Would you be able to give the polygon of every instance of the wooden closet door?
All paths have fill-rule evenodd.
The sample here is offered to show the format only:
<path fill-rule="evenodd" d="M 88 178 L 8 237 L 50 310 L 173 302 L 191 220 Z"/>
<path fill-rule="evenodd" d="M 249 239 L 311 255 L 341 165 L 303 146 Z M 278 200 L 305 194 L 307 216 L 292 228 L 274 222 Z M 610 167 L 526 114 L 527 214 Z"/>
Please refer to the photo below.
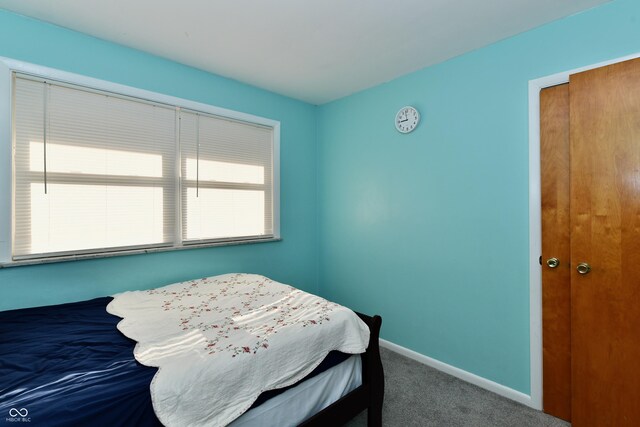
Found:
<path fill-rule="evenodd" d="M 542 243 L 542 267 L 543 371 L 543 408 L 544 412 L 569 421 L 571 417 L 571 289 L 570 236 L 570 172 L 569 127 L 569 84 L 564 84 L 542 90 L 540 96 L 541 183 Z"/>
<path fill-rule="evenodd" d="M 573 75 L 570 79 L 571 208 L 572 308 L 572 422 L 574 426 L 640 426 L 640 58 Z M 591 272 L 580 275 L 576 270 L 578 263 L 590 263 Z"/>

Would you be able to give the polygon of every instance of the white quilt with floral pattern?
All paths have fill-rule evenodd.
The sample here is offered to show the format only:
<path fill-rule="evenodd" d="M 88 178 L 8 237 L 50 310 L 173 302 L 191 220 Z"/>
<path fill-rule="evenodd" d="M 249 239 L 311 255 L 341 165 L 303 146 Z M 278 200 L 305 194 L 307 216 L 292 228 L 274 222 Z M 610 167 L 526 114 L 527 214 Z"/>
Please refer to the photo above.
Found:
<path fill-rule="evenodd" d="M 318 297 L 258 275 L 246 274 L 227 274 L 170 285 L 157 289 L 117 294 L 107 308 L 107 312 L 123 318 L 117 326 L 121 332 L 138 343 L 134 351 L 135 358 L 142 364 L 159 368 L 151 384 L 151 394 L 155 412 L 161 422 L 168 426 L 225 426 L 245 412 L 263 391 L 288 386 L 302 379 L 318 365 L 332 349 L 351 354 L 363 353 L 368 345 L 369 329 L 351 310 Z"/>

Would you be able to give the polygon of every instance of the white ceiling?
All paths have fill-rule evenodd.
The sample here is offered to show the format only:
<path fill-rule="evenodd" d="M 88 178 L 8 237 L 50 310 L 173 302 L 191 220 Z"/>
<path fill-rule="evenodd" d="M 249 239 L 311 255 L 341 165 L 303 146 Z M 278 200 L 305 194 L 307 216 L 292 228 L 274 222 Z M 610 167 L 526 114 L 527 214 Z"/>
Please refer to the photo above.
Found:
<path fill-rule="evenodd" d="M 595 6 L 610 0 L 273 0 L 0 0 L 0 7 L 147 52 L 314 104 L 321 104 L 379 84 L 546 23 Z"/>

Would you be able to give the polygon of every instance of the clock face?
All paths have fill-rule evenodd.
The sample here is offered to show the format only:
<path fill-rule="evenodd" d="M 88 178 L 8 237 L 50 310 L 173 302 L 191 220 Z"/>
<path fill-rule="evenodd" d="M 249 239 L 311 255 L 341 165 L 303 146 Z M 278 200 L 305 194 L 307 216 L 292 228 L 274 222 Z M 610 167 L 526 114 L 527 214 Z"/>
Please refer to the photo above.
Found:
<path fill-rule="evenodd" d="M 402 133 L 408 133 L 414 130 L 417 126 L 421 117 L 415 107 L 407 106 L 400 109 L 396 115 L 395 121 L 395 125 L 397 130 Z"/>

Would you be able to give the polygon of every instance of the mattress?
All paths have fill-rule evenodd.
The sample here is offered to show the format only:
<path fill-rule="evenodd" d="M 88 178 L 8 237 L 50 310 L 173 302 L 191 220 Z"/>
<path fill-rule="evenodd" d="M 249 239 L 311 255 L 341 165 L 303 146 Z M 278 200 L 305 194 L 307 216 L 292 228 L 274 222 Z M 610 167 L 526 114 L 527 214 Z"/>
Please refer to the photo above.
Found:
<path fill-rule="evenodd" d="M 27 413 L 32 425 L 62 426 L 75 425 L 110 426 L 124 425 L 153 426 L 160 425 L 152 407 L 149 385 L 157 369 L 139 364 L 133 356 L 134 342 L 117 331 L 116 325 L 120 319 L 107 313 L 105 308 L 112 298 L 98 298 L 93 300 L 53 306 L 0 312 L 0 412 L 7 414 L 13 409 L 21 414 Z M 314 372 L 302 382 L 291 388 L 263 393 L 251 409 L 234 422 L 239 426 L 282 425 L 295 425 L 360 385 L 362 381 L 360 356 L 349 356 L 333 351 Z"/>
<path fill-rule="evenodd" d="M 322 373 L 306 380 L 287 390 L 281 394 L 250 410 L 229 424 L 230 427 L 270 427 L 274 426 L 283 427 L 296 426 L 358 387 L 362 384 L 362 367 L 361 356 L 353 355 L 346 360 Z"/>

